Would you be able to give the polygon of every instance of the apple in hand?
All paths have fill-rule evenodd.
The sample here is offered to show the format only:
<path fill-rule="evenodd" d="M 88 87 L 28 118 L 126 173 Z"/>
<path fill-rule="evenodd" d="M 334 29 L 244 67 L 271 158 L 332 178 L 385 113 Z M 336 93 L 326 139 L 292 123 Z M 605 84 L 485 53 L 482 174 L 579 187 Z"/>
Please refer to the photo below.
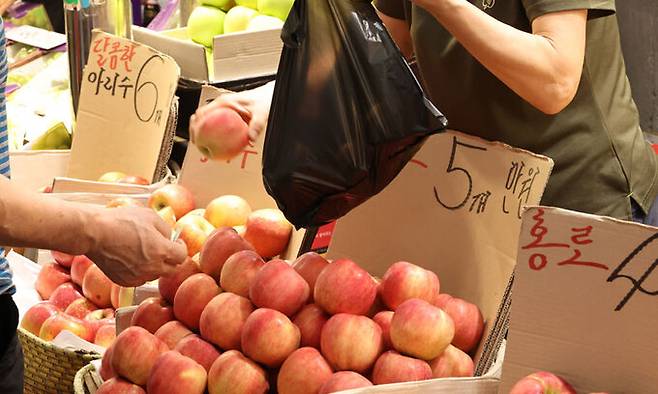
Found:
<path fill-rule="evenodd" d="M 484 327 L 483 317 L 478 307 L 474 304 L 459 298 L 451 297 L 442 309 L 451 317 L 455 326 L 455 332 L 452 344 L 463 351 L 469 353 L 477 347 L 481 339 L 483 333 Z"/>
<path fill-rule="evenodd" d="M 168 346 L 169 349 L 175 349 L 176 345 L 184 338 L 188 336 L 194 334 L 185 325 L 178 321 L 174 320 L 166 323 L 157 330 L 154 335 Z"/>
<path fill-rule="evenodd" d="M 71 264 L 70 272 L 71 280 L 78 285 L 82 287 L 84 276 L 89 268 L 94 264 L 90 259 L 83 255 L 79 256 L 75 256 Z"/>
<path fill-rule="evenodd" d="M 143 388 L 120 378 L 112 378 L 102 383 L 96 392 L 96 394 L 146 394 Z"/>
<path fill-rule="evenodd" d="M 294 317 L 293 322 L 300 330 L 301 338 L 301 346 L 313 347 L 319 350 L 321 341 L 321 333 L 323 328 L 329 317 L 321 308 L 314 304 L 308 304 L 302 308 L 300 312 Z"/>
<path fill-rule="evenodd" d="M 60 265 L 66 268 L 70 268 L 73 260 L 75 256 L 61 252 L 52 250 L 51 254 L 54 260 Z"/>
<path fill-rule="evenodd" d="M 249 126 L 239 113 L 233 109 L 224 107 L 219 107 L 205 113 L 202 118 L 200 126 L 192 130 L 193 134 L 191 139 L 203 156 L 211 160 L 222 161 L 229 160 L 241 153 L 248 145 L 249 141 Z M 209 37 L 210 41 L 210 47 L 212 44 L 212 37 Z M 218 28 L 223 30 L 223 26 Z M 200 39 L 205 40 L 205 36 Z M 224 18 L 221 22 L 225 22 Z"/>
<path fill-rule="evenodd" d="M 391 323 L 394 313 L 390 311 L 383 311 L 376 314 L 372 319 L 379 325 L 382 330 L 383 339 L 384 341 L 384 345 L 385 349 L 394 349 L 390 337 L 390 329 Z"/>
<path fill-rule="evenodd" d="M 248 7 L 242 6 L 235 6 L 227 12 L 224 21 L 224 34 L 238 32 L 246 30 L 249 23 L 252 18 L 259 14 L 256 10 Z"/>
<path fill-rule="evenodd" d="M 509 394 L 576 394 L 576 392 L 570 384 L 563 379 L 549 372 L 544 371 L 540 371 L 531 374 L 518 381 L 512 388 Z"/>
<path fill-rule="evenodd" d="M 242 333 L 245 322 L 254 310 L 254 308 L 249 299 L 232 293 L 225 292 L 214 297 L 207 305 L 204 309 L 201 315 L 199 325 L 201 336 L 207 340 L 226 350 L 240 349 Z"/>
<path fill-rule="evenodd" d="M 174 314 L 178 320 L 182 322 L 189 328 L 193 330 L 198 330 L 200 318 L 203 311 L 207 304 L 217 295 L 222 291 L 213 278 L 203 273 L 191 275 L 179 287 L 174 299 Z"/>
<path fill-rule="evenodd" d="M 168 206 L 156 212 L 163 220 L 173 228 L 176 226 L 177 220 L 173 208 Z"/>
<path fill-rule="evenodd" d="M 391 342 L 397 351 L 423 360 L 429 361 L 439 356 L 450 344 L 454 335 L 454 325 L 451 318 L 442 310 L 421 299 L 411 299 L 402 303 L 395 311 L 391 322 L 390 331 Z"/>
<path fill-rule="evenodd" d="M 83 319 L 90 313 L 98 309 L 98 307 L 90 301 L 84 297 L 75 300 L 66 308 L 65 313 L 71 316 L 75 317 L 79 319 Z"/>
<path fill-rule="evenodd" d="M 328 394 L 342 391 L 352 389 L 373 386 L 373 384 L 367 379 L 358 373 L 351 371 L 340 371 L 333 374 L 330 379 L 323 384 L 318 393 L 319 394 Z"/>
<path fill-rule="evenodd" d="M 318 277 L 324 268 L 328 267 L 329 262 L 320 255 L 314 252 L 307 252 L 300 256 L 293 262 L 292 266 L 306 281 L 308 283 L 312 294 Z"/>
<path fill-rule="evenodd" d="M 425 361 L 402 355 L 394 351 L 389 350 L 380 356 L 375 364 L 372 375 L 373 383 L 376 385 L 382 384 L 397 383 L 412 381 L 420 381 L 432 378 L 432 371 L 428 363 Z"/>
<path fill-rule="evenodd" d="M 250 250 L 244 250 L 235 253 L 226 260 L 222 268 L 220 278 L 220 286 L 224 291 L 231 292 L 244 297 L 249 297 L 249 289 L 257 273 L 265 264 L 262 258 L 255 252 Z"/>
<path fill-rule="evenodd" d="M 299 347 L 300 339 L 300 333 L 298 328 L 282 313 L 272 309 L 262 308 L 253 312 L 246 320 L 242 331 L 241 344 L 244 354 L 253 360 L 260 363 L 273 368 L 280 366 L 287 357 Z"/>
<path fill-rule="evenodd" d="M 310 292 L 308 284 L 288 263 L 283 260 L 274 259 L 268 262 L 258 271 L 253 279 L 249 292 L 250 298 L 255 305 L 262 308 L 268 308 L 277 310 L 288 316 L 293 316 L 307 302 Z"/>
<path fill-rule="evenodd" d="M 321 336 L 321 347 L 322 353 L 333 367 L 337 370 L 350 370 L 361 373 L 369 370 L 373 365 L 383 350 L 382 330 L 374 321 L 367 317 L 363 316 L 341 313 L 331 317 L 324 326 Z"/>
<path fill-rule="evenodd" d="M 252 211 L 250 205 L 241 197 L 234 195 L 223 195 L 212 200 L 207 206 L 203 215 L 214 227 L 222 227 L 226 226 L 231 227 L 238 226 L 246 224 L 248 218 Z"/>
<path fill-rule="evenodd" d="M 71 277 L 65 269 L 56 263 L 48 263 L 43 265 L 37 276 L 35 287 L 42 299 L 48 300 L 57 287 L 64 283 L 71 281 Z"/>
<path fill-rule="evenodd" d="M 173 303 L 176 292 L 184 280 L 193 275 L 201 272 L 197 262 L 192 258 L 188 257 L 183 263 L 176 268 L 175 272 L 170 275 L 160 277 L 158 281 L 158 288 L 162 297 L 170 303 Z"/>
<path fill-rule="evenodd" d="M 407 262 L 401 261 L 390 266 L 383 277 L 380 286 L 380 292 L 382 299 L 387 306 L 393 311 L 403 302 L 409 299 L 415 298 L 424 300 L 431 303 L 439 296 L 440 283 L 438 277 L 435 273 L 413 264 Z"/>
<path fill-rule="evenodd" d="M 203 394 L 206 388 L 207 376 L 206 370 L 200 365 L 192 359 L 184 356 L 176 351 L 167 351 L 159 356 L 152 368 L 147 384 L 147 390 L 149 394 Z"/>
<path fill-rule="evenodd" d="M 147 205 L 157 212 L 166 207 L 171 207 L 174 211 L 176 218 L 182 218 L 187 213 L 195 208 L 194 196 L 192 194 L 187 188 L 177 184 L 168 184 L 154 191 L 149 198 Z"/>
<path fill-rule="evenodd" d="M 207 220 L 200 216 L 194 215 L 187 215 L 177 221 L 175 228 L 176 230 L 180 230 L 180 239 L 186 244 L 188 252 L 188 256 L 192 257 L 201 251 L 202 248 L 208 237 L 215 229 Z"/>
<path fill-rule="evenodd" d="M 241 237 L 237 233 L 232 227 L 221 227 L 212 232 L 204 244 L 200 255 L 199 264 L 201 271 L 209 275 L 220 282 L 220 276 L 223 266 L 228 258 L 239 251 L 246 250 L 254 250 L 252 246 Z"/>
<path fill-rule="evenodd" d="M 160 340 L 143 328 L 139 327 L 129 327 L 119 334 L 114 343 L 111 364 L 113 370 L 119 375 L 134 383 L 142 386 L 146 384 L 152 368 L 159 356 L 169 350 L 166 344 Z"/>
<path fill-rule="evenodd" d="M 331 314 L 346 313 L 361 315 L 365 314 L 369 311 L 373 304 L 377 295 L 377 285 L 368 272 L 364 270 L 351 260 L 345 259 L 340 259 L 330 264 L 320 273 L 315 284 L 314 295 L 315 303 Z"/>
<path fill-rule="evenodd" d="M 51 295 L 49 301 L 61 310 L 65 310 L 71 303 L 79 299 L 83 298 L 78 289 L 73 283 L 67 282 L 59 286 Z"/>
<path fill-rule="evenodd" d="M 140 303 L 132 316 L 131 321 L 131 326 L 139 326 L 144 328 L 151 333 L 155 333 L 161 326 L 170 321 L 174 320 L 173 308 L 161 298 L 157 297 L 149 297 Z"/>
<path fill-rule="evenodd" d="M 262 209 L 254 211 L 250 214 L 246 224 L 244 239 L 251 244 L 259 255 L 264 258 L 269 258 L 277 256 L 284 252 L 289 242 L 292 231 L 292 225 L 287 220 L 281 211 L 277 209 Z"/>
<path fill-rule="evenodd" d="M 53 315 L 44 321 L 38 336 L 45 341 L 52 341 L 62 330 L 67 330 L 81 338 L 92 343 L 94 334 L 87 326 L 84 321 L 67 315 L 62 313 L 58 313 Z"/>
<path fill-rule="evenodd" d="M 268 379 L 265 371 L 257 364 L 238 351 L 234 350 L 230 350 L 220 355 L 213 364 L 208 374 L 208 394 L 244 393 L 255 394 L 263 394 L 268 392 L 269 386 Z"/>
<path fill-rule="evenodd" d="M 92 265 L 87 270 L 84 276 L 82 286 L 83 294 L 96 305 L 101 308 L 106 308 L 111 307 L 111 295 L 112 281 L 102 272 L 98 266 Z"/>
<path fill-rule="evenodd" d="M 99 327 L 97 331 L 94 340 L 94 344 L 107 348 L 113 343 L 116 338 L 116 324 L 112 323 L 107 323 L 109 324 L 104 324 Z"/>
<path fill-rule="evenodd" d="M 432 369 L 433 378 L 458 377 L 472 377 L 474 373 L 474 363 L 470 356 L 459 349 L 452 345 L 449 345 L 439 357 L 431 361 L 430 365 Z"/>
<path fill-rule="evenodd" d="M 59 313 L 59 309 L 49 301 L 43 301 L 34 305 L 27 310 L 21 321 L 20 327 L 35 335 L 39 336 L 42 325 L 50 317 Z"/>
<path fill-rule="evenodd" d="M 194 335 L 189 335 L 180 340 L 174 349 L 183 355 L 192 359 L 199 364 L 208 372 L 215 360 L 219 357 L 220 353 L 213 345 L 205 341 L 197 335 L 193 334 Z"/>
<path fill-rule="evenodd" d="M 280 369 L 277 379 L 277 388 L 279 394 L 296 394 L 317 393 L 325 382 L 329 380 L 333 374 L 332 369 L 318 350 L 310 347 L 304 347 L 295 351 L 285 360 Z"/>

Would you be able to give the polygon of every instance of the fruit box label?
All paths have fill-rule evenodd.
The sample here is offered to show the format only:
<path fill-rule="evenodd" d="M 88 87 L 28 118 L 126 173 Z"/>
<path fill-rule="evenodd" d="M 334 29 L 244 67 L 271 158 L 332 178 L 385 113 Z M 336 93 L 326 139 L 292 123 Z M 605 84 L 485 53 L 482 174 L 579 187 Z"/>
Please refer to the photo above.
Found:
<path fill-rule="evenodd" d="M 536 371 L 545 370 L 565 378 L 580 392 L 603 391 L 613 393 L 654 393 L 658 384 L 658 377 L 655 366 L 658 361 L 658 346 L 656 338 L 658 295 L 658 229 L 627 222 L 553 208 L 534 207 L 524 211 L 514 285 L 510 326 L 503 375 L 502 392 L 508 392 L 512 385 L 522 377 Z"/>
<path fill-rule="evenodd" d="M 93 32 L 89 57 L 83 76 L 75 137 L 73 141 L 68 176 L 83 179 L 96 179 L 102 174 L 109 171 L 121 171 L 152 179 L 155 171 L 179 74 L 179 68 L 173 59 L 141 44 L 98 31 Z"/>
<path fill-rule="evenodd" d="M 478 375 L 488 372 L 503 337 L 502 330 L 506 318 L 505 309 L 501 307 L 515 262 L 522 209 L 527 204 L 538 204 L 552 168 L 552 162 L 549 158 L 494 142 L 490 142 L 456 132 L 452 131 L 430 137 L 415 157 L 383 192 L 372 198 L 337 222 L 327 258 L 350 257 L 374 275 L 381 276 L 389 265 L 397 261 L 408 261 L 434 271 L 441 281 L 441 291 L 473 302 L 481 308 L 486 323 L 484 336 L 476 356 Z"/>

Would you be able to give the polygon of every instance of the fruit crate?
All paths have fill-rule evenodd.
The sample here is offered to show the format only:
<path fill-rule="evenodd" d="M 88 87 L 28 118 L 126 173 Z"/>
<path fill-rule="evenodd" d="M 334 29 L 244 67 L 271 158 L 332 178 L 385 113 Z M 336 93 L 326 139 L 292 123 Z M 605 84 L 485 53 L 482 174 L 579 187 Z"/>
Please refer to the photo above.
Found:
<path fill-rule="evenodd" d="M 74 380 L 74 394 L 92 394 L 96 392 L 102 383 L 102 379 L 101 378 L 92 364 L 88 364 L 79 370 L 76 374 Z"/>
<path fill-rule="evenodd" d="M 69 393 L 73 391 L 74 379 L 78 371 L 92 361 L 101 357 L 99 353 L 80 350 L 73 350 L 61 348 L 43 340 L 20 327 L 17 333 L 23 348 L 24 358 L 24 392 L 30 394 L 61 393 Z"/>

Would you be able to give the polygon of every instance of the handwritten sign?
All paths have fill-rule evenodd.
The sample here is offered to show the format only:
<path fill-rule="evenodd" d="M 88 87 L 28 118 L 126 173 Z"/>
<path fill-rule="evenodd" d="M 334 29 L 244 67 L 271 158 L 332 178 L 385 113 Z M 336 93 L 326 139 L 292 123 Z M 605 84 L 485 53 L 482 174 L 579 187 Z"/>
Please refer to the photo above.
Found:
<path fill-rule="evenodd" d="M 513 291 L 511 318 L 502 388 L 508 390 L 515 381 L 533 370 L 548 370 L 563 375 L 581 392 L 603 391 L 607 392 L 650 393 L 658 386 L 658 376 L 655 372 L 655 366 L 658 361 L 658 343 L 656 339 L 656 328 L 658 324 L 658 273 L 654 272 L 658 263 L 658 229 L 591 215 L 587 215 L 554 208 L 534 207 L 523 214 L 515 281 Z"/>
<path fill-rule="evenodd" d="M 68 176 L 77 178 L 94 180 L 107 171 L 120 171 L 152 179 L 155 171 L 170 110 L 179 75 L 179 69 L 173 59 L 141 44 L 98 31 L 94 31 L 90 48 L 89 59 L 84 71 L 80 102 Z"/>
<path fill-rule="evenodd" d="M 401 173 L 385 190 L 339 220 L 336 225 L 328 254 L 330 258 L 351 257 L 374 275 L 381 276 L 392 263 L 400 260 L 412 262 L 438 273 L 443 291 L 475 303 L 480 306 L 487 323 L 483 341 L 478 351 L 479 373 L 487 372 L 503 335 L 502 330 L 506 317 L 505 310 L 497 319 L 515 263 L 521 222 L 519 214 L 525 204 L 538 204 L 552 167 L 550 159 L 498 143 L 486 141 L 453 131 L 431 137 Z"/>

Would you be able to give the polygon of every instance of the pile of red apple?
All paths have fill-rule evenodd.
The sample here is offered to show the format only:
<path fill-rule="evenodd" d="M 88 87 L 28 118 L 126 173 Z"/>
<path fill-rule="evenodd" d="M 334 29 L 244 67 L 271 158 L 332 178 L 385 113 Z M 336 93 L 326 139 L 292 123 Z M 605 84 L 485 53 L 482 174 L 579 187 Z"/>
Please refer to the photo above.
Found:
<path fill-rule="evenodd" d="M 21 327 L 47 341 L 52 341 L 62 330 L 67 330 L 83 339 L 107 348 L 115 338 L 114 310 L 120 306 L 120 298 L 128 298 L 128 294 L 122 295 L 123 291 L 129 291 L 113 283 L 91 260 L 84 256 L 73 256 L 54 251 L 52 255 L 55 261 L 44 265 L 38 275 L 35 286 L 43 301 L 31 307 L 26 313 L 21 322 Z M 130 304 L 127 300 L 122 304 Z"/>
<path fill-rule="evenodd" d="M 173 275 L 160 278 L 158 284 L 161 297 L 145 299 L 136 309 L 132 318 L 132 326 L 123 331 L 105 354 L 100 373 L 105 382 L 98 393 L 199 393 L 263 393 L 275 388 L 280 393 L 327 393 L 372 385 L 448 377 L 473 376 L 473 362 L 469 354 L 476 349 L 483 333 L 483 319 L 477 305 L 441 293 L 437 274 L 410 263 L 400 262 L 391 265 L 381 280 L 373 277 L 351 260 L 343 259 L 330 262 L 312 252 L 304 254 L 292 263 L 278 259 L 267 261 L 231 227 L 222 227 L 213 232 L 203 246 L 197 261 L 190 257 Z"/>

